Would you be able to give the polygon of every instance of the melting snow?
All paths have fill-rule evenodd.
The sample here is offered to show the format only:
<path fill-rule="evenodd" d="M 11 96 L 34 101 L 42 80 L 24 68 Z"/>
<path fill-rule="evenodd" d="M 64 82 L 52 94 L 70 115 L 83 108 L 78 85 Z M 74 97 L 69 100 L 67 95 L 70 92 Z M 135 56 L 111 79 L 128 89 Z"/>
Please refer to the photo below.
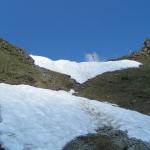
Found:
<path fill-rule="evenodd" d="M 25 85 L 16 85 L 0 84 L 0 114 L 1 118 L 0 123 L 0 143 L 10 150 L 28 150 L 26 149 L 35 150 L 61 150 L 64 145 L 75 137 L 80 135 L 84 135 L 88 133 L 94 133 L 97 128 L 105 125 L 109 125 L 115 128 L 123 130 L 127 130 L 130 137 L 135 137 L 142 140 L 146 141 L 150 141 L 150 116 L 147 116 L 134 111 L 127 110 L 113 105 L 96 101 L 74 96 L 70 93 L 62 91 L 55 91 L 37 88 Z"/>
<path fill-rule="evenodd" d="M 135 67 L 139 67 L 139 66 L 141 63 L 131 60 L 121 60 L 117 61 L 99 62 L 80 62 L 80 63 L 72 61 L 64 60 L 60 60 L 54 61 L 48 58 L 40 56 L 36 56 L 32 55 L 30 56 L 35 60 L 35 64 L 47 69 L 69 75 L 78 82 L 81 83 L 82 83 L 88 80 L 89 79 L 94 77 L 105 72 L 118 70 L 123 69 L 125 69 Z"/>

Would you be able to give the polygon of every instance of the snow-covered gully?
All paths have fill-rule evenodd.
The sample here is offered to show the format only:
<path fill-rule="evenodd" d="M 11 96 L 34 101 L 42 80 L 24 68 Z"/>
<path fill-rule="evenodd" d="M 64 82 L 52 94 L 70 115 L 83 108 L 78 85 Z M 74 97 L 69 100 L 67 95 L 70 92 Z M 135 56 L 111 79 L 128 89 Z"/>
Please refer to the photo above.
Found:
<path fill-rule="evenodd" d="M 66 74 L 71 76 L 71 78 L 75 79 L 77 82 L 82 83 L 86 82 L 87 80 L 92 78 L 96 76 L 106 72 L 118 70 L 130 68 L 136 68 L 140 66 L 141 64 L 141 63 L 136 61 L 130 60 L 120 60 L 116 61 L 98 62 L 78 62 L 66 60 L 57 60 L 55 61 L 45 57 L 31 55 L 31 56 L 34 60 L 36 65 L 38 65 L 41 67 L 54 71 L 61 73 Z"/>
<path fill-rule="evenodd" d="M 2 145 L 10 150 L 28 150 L 26 149 L 35 150 L 61 150 L 64 145 L 75 137 L 89 133 L 94 133 L 96 129 L 105 125 L 113 127 L 124 131 L 128 131 L 129 137 L 134 137 L 138 139 L 142 139 L 144 141 L 150 142 L 150 116 L 147 116 L 134 111 L 127 110 L 110 104 L 96 101 L 74 96 L 64 91 L 55 91 L 44 89 L 36 88 L 31 86 L 25 85 L 16 85 L 0 84 L 0 99 L 1 113 L 0 134 L 0 142 Z"/>

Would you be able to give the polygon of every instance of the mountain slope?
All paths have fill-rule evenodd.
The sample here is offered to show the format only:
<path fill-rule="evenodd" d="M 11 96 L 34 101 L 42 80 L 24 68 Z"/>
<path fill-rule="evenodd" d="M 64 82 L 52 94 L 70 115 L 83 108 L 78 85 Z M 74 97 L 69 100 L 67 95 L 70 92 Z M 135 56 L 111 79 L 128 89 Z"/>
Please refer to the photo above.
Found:
<path fill-rule="evenodd" d="M 133 53 L 133 54 L 126 56 L 123 57 L 119 59 L 126 59 L 137 60 L 143 63 L 139 68 L 135 68 L 122 70 L 120 71 L 108 72 L 91 79 L 83 84 L 78 88 L 75 90 L 78 92 L 77 95 L 85 97 L 92 99 L 102 100 L 113 103 L 118 104 L 119 106 L 127 108 L 141 112 L 141 113 L 150 114 L 150 52 L 149 54 L 150 48 L 150 40 L 146 40 L 144 43 L 144 47 L 138 51 Z"/>
<path fill-rule="evenodd" d="M 145 41 L 145 46 L 139 51 L 134 53 L 131 55 L 120 58 L 136 60 L 138 61 L 120 60 L 95 63 L 91 62 L 77 63 L 69 61 L 56 61 L 48 60 L 48 63 L 42 60 L 43 66 L 39 64 L 41 67 L 34 64 L 34 60 L 23 50 L 14 46 L 7 42 L 1 39 L 0 42 L 0 122 L 0 150 L 4 148 L 7 150 L 50 150 L 61 150 L 63 147 L 72 150 L 75 146 L 75 150 L 88 149 L 92 148 L 96 150 L 103 147 L 112 150 L 131 150 L 150 150 L 150 145 L 144 141 L 150 142 L 150 116 L 133 111 L 127 110 L 105 102 L 99 102 L 103 97 L 105 101 L 119 104 L 121 106 L 149 114 L 149 97 L 150 73 L 149 65 L 150 60 L 149 53 L 149 41 Z M 58 91 L 54 91 L 46 89 L 40 89 L 35 87 L 47 88 L 55 90 L 64 90 L 68 91 L 72 88 L 76 89 L 76 94 L 98 100 L 92 100 L 81 97 L 73 96 L 72 92 Z M 107 136 L 103 136 L 99 131 L 99 129 L 105 130 L 105 126 L 108 126 L 112 128 L 111 132 L 106 131 Z M 141 66 L 138 60 L 143 63 Z M 78 136 L 80 136 L 74 140 L 72 139 Z M 71 140 L 71 145 L 67 143 Z M 8 85 L 10 84 L 18 84 L 16 85 Z M 113 141 L 117 140 L 117 144 Z M 48 68 L 47 69 L 41 68 L 42 67 Z M 77 83 L 76 81 L 80 82 L 81 84 Z M 28 84 L 26 85 L 19 85 L 21 84 Z M 114 137 L 120 138 L 118 140 Z M 63 73 L 69 74 L 67 75 L 61 73 Z M 127 130 L 127 136 L 125 133 Z M 136 145 L 134 147 L 130 145 Z M 141 139 L 140 141 L 136 139 Z"/>
<path fill-rule="evenodd" d="M 38 87 L 47 88 L 57 90 L 61 89 L 66 90 L 70 90 L 70 89 L 75 83 L 75 81 L 69 78 L 71 77 L 63 74 L 57 73 L 53 71 L 47 70 L 43 68 L 37 67 L 39 66 L 34 65 L 34 60 L 22 49 L 16 47 L 6 41 L 5 41 L 2 39 L 0 39 L 0 82 L 2 82 L 12 84 L 26 84 Z"/>

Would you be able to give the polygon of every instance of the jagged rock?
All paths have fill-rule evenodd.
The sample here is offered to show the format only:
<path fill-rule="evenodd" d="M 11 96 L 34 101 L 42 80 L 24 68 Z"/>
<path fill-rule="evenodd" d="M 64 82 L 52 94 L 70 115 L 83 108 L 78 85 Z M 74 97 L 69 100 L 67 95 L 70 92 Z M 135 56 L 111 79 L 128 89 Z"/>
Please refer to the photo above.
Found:
<path fill-rule="evenodd" d="M 123 56 L 119 58 L 111 59 L 112 61 L 117 60 L 128 59 L 135 60 L 139 61 L 143 63 L 145 59 L 149 58 L 147 59 L 149 59 L 150 55 L 150 39 L 146 39 L 143 44 L 143 47 L 136 51 L 132 52 L 127 55 Z"/>
<path fill-rule="evenodd" d="M 150 55 L 150 39 L 146 39 L 144 42 L 144 46 L 139 50 L 131 55 L 135 56 L 134 55 L 136 56 L 137 55 L 141 56 L 139 55 L 145 55 L 146 56 Z"/>
<path fill-rule="evenodd" d="M 144 45 L 145 47 L 150 49 L 150 39 L 146 39 L 144 42 Z"/>

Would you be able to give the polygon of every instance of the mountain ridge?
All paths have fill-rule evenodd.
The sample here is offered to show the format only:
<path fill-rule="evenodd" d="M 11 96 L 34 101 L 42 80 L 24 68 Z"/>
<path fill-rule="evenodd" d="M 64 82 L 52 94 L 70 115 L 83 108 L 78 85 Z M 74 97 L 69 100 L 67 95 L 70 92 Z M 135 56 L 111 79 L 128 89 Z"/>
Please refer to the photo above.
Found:
<path fill-rule="evenodd" d="M 107 72 L 92 78 L 82 84 L 78 83 L 69 76 L 64 74 L 49 70 L 38 66 L 34 64 L 34 59 L 27 54 L 24 49 L 18 48 L 15 46 L 0 38 L 0 66 L 1 64 L 0 73 L 0 82 L 12 84 L 28 84 L 33 86 L 38 87 L 56 90 L 64 90 L 68 91 L 71 89 L 75 89 L 76 95 L 86 97 L 92 99 L 102 100 L 117 104 L 122 107 L 134 110 L 147 114 L 149 114 L 150 106 L 150 86 L 149 88 L 150 80 L 150 40 L 148 39 L 144 41 L 144 46 L 139 50 L 129 55 L 124 56 L 117 59 L 118 60 L 126 59 L 133 60 L 137 60 L 143 63 L 139 68 L 133 68 L 111 72 Z"/>
<path fill-rule="evenodd" d="M 90 99 L 94 99 L 101 100 L 102 98 L 106 101 L 114 103 L 118 103 L 117 99 L 127 102 L 124 105 L 118 104 L 122 107 L 128 108 L 134 110 L 147 114 L 149 114 L 149 95 L 150 91 L 149 87 L 150 83 L 150 60 L 148 50 L 147 52 L 144 46 L 142 49 L 142 53 L 136 52 L 134 54 L 120 58 L 118 59 L 124 59 L 124 58 L 136 60 L 140 61 L 144 64 L 138 68 L 133 68 L 122 70 L 104 73 L 93 78 L 82 84 L 76 83 L 76 81 L 70 78 L 70 76 L 59 73 L 45 69 L 35 65 L 33 59 L 22 49 L 16 47 L 3 40 L 0 40 L 0 82 L 10 84 L 28 84 L 32 86 L 27 86 L 22 85 L 22 87 L 26 87 L 27 90 L 20 91 L 21 87 L 17 86 L 15 91 L 8 85 L 3 85 L 0 90 L 5 91 L 4 87 L 6 86 L 11 91 L 12 97 L 7 98 L 8 102 L 12 100 L 14 103 L 10 104 L 10 108 L 8 104 L 8 113 L 12 114 L 11 111 L 16 115 L 15 109 L 9 110 L 13 105 L 19 112 L 21 109 L 21 113 L 17 114 L 19 119 L 26 121 L 32 122 L 32 119 L 41 116 L 40 124 L 42 124 L 41 120 L 43 119 L 42 115 L 45 110 L 43 106 L 44 105 L 38 106 L 41 103 L 36 103 L 36 99 L 43 99 L 43 102 L 49 102 L 53 100 L 55 104 L 55 98 L 50 97 L 46 101 L 45 93 L 41 98 L 39 97 L 34 99 L 36 105 L 32 105 L 35 109 L 30 109 L 32 103 L 30 104 L 30 94 L 35 98 L 38 94 L 42 96 L 36 91 L 34 95 L 29 88 L 33 89 L 32 85 L 33 86 L 47 89 L 58 90 L 64 90 L 68 91 L 72 88 L 75 89 L 76 95 L 86 97 L 90 97 Z M 143 142 L 135 139 L 129 139 L 124 132 L 120 133 L 120 131 L 108 130 L 104 127 L 105 132 L 101 132 L 97 131 L 97 133 L 83 136 L 77 138 L 66 145 L 63 149 L 71 150 L 76 146 L 75 150 L 79 150 L 89 148 L 93 150 L 99 150 L 99 148 L 108 148 L 108 150 L 131 150 L 129 149 L 138 150 L 149 150 L 150 146 Z M 116 113 L 112 114 L 111 109 L 107 108 L 107 111 L 101 107 L 100 112 L 94 117 L 99 117 L 105 122 L 103 114 L 107 119 L 107 121 L 115 125 L 118 122 L 113 120 L 108 118 L 112 116 L 116 117 Z M 22 97 L 21 100 L 27 96 L 26 102 L 29 101 L 30 107 L 24 107 L 24 111 L 29 115 L 25 120 L 22 115 L 20 118 L 22 111 L 21 107 L 16 108 L 16 105 L 24 106 L 24 102 L 20 101 L 20 96 Z M 27 113 L 28 108 L 33 114 L 37 113 L 36 116 L 28 120 L 30 113 Z M 94 101 L 98 104 L 90 108 L 88 104 L 88 107 L 92 113 L 96 113 L 93 109 L 99 105 L 97 101 Z M 55 97 L 56 91 L 54 95 L 54 93 L 46 90 L 40 89 L 35 89 L 37 91 L 43 91 L 50 93 Z M 22 92 L 18 98 L 18 102 L 15 98 L 11 98 L 18 93 L 17 92 Z M 139 122 L 139 131 L 144 126 Z M 62 96 L 58 97 L 62 100 L 65 94 L 62 93 Z M 64 105 L 70 103 L 71 98 L 70 98 L 66 104 L 64 100 Z M 26 145 L 27 149 L 31 147 L 34 145 Z M 145 116 L 147 119 L 148 116 L 141 114 L 138 116 Z M 1 146 L 0 142 L 0 150 L 5 150 Z M 24 96 L 24 92 L 29 92 L 29 94 L 25 95 Z M 38 107 L 39 112 L 34 112 Z M 5 100 L 3 96 L 3 104 L 5 104 Z M 66 116 L 73 117 L 69 114 L 66 114 Z M 145 47 L 149 49 L 149 46 L 147 47 L 147 41 Z M 78 99 L 84 99 L 79 97 L 75 97 Z M 3 91 L 1 94 L 6 96 Z M 133 111 L 131 114 L 138 113 Z M 88 102 L 92 104 L 93 100 Z M 52 109 L 46 109 L 47 112 Z M 106 115 L 108 111 L 111 114 Z M 132 133 L 132 127 L 129 132 Z M 71 93 L 67 96 L 71 97 Z M 57 103 L 61 102 L 59 99 Z M 104 105 L 106 103 L 100 103 Z M 70 106 L 69 109 L 73 109 Z M 52 114 L 50 112 L 48 116 Z M 81 118 L 81 124 L 83 119 Z M 8 136 L 11 136 L 8 132 Z M 37 145 L 40 143 L 34 143 Z M 7 125 L 10 126 L 9 122 Z M 117 145 L 115 142 L 118 141 Z M 123 91 L 124 95 L 121 93 Z M 127 100 L 123 98 L 128 98 Z M 129 103 L 131 105 L 126 105 Z M 51 142 L 47 144 L 52 144 Z M 6 116 L 10 117 L 11 115 Z M 129 123 L 132 124 L 132 121 Z M 61 93 L 62 91 L 58 91 Z M 75 103 L 78 101 L 74 101 Z M 138 105 L 134 105 L 138 103 Z M 139 121 L 140 119 L 136 119 Z M 149 120 L 146 122 L 147 124 Z M 118 123 L 120 124 L 120 120 Z M 134 122 L 136 125 L 136 121 Z M 88 110 L 84 111 L 87 112 Z"/>
<path fill-rule="evenodd" d="M 139 68 L 131 68 L 123 70 L 111 72 L 108 72 L 101 75 L 99 75 L 94 78 L 89 80 L 81 85 L 77 88 L 76 89 L 77 94 L 75 95 L 86 97 L 92 99 L 94 99 L 106 101 L 112 103 L 117 104 L 122 107 L 138 111 L 145 114 L 150 114 L 150 61 L 150 46 L 149 48 L 150 43 L 150 39 L 147 39 L 144 43 L 144 47 L 143 47 L 139 50 L 129 55 L 127 55 L 117 59 L 117 60 L 126 59 L 137 60 L 143 63 L 142 64 Z"/>
<path fill-rule="evenodd" d="M 2 82 L 12 84 L 28 84 L 36 87 L 47 88 L 57 90 L 61 90 L 59 89 L 66 90 L 70 90 L 75 83 L 76 85 L 76 82 L 67 75 L 48 70 L 35 65 L 34 62 L 34 61 L 27 53 L 24 49 L 18 48 L 15 46 L 2 39 L 0 39 L 0 82 Z"/>

